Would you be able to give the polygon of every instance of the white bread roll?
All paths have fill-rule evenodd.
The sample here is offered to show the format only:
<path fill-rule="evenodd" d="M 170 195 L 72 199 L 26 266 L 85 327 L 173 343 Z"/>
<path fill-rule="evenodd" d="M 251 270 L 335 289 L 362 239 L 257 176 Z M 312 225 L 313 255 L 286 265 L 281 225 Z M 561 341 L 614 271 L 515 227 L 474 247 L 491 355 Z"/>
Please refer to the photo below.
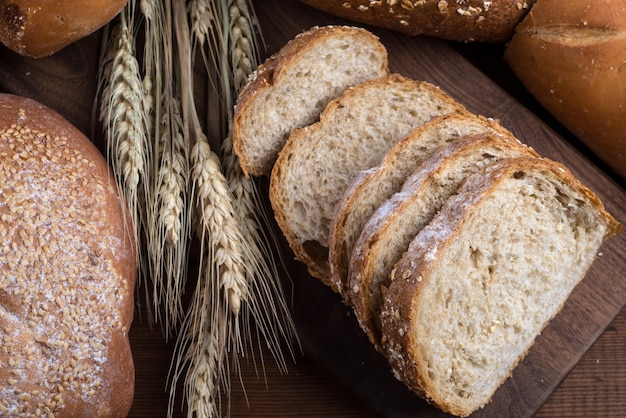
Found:
<path fill-rule="evenodd" d="M 626 2 L 606 0 L 580 0 L 552 1 L 539 0 L 517 30 L 505 53 L 505 59 L 521 81 L 543 106 L 621 176 L 626 177 L 626 90 Z"/>
<path fill-rule="evenodd" d="M 38 58 L 51 55 L 77 40 L 94 32 L 115 17 L 129 0 L 65 0 L 61 1 L 43 0 L 0 0 L 0 41 L 14 51 L 22 55 Z"/>
<path fill-rule="evenodd" d="M 0 93 L 0 416 L 35 416 L 38 412 L 44 416 L 65 417 L 126 417 L 132 403 L 134 391 L 134 368 L 128 336 L 133 314 L 133 295 L 136 277 L 136 252 L 114 180 L 101 153 L 81 132 L 55 112 L 29 99 Z"/>

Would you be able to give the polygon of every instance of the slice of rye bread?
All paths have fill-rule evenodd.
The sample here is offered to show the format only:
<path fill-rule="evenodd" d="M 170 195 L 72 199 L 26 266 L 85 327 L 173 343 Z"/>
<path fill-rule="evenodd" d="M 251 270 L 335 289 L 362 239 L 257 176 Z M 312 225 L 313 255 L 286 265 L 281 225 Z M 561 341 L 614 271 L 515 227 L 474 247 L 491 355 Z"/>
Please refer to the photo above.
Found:
<path fill-rule="evenodd" d="M 357 173 L 378 164 L 388 150 L 417 126 L 441 115 L 465 110 L 465 108 L 437 87 L 429 83 L 410 79 L 397 74 L 392 74 L 386 77 L 371 80 L 349 89 L 339 98 L 332 101 L 322 113 L 319 122 L 304 128 L 293 131 L 278 158 L 270 177 L 270 201 L 278 224 L 297 258 L 307 266 L 311 275 L 330 285 L 330 274 L 327 245 L 330 226 L 336 205 Z"/>
<path fill-rule="evenodd" d="M 526 354 L 543 328 L 561 309 L 573 289 L 585 275 L 604 241 L 621 230 L 622 226 L 606 211 L 597 196 L 577 180 L 564 166 L 551 160 L 536 158 L 521 158 L 498 162 L 466 180 L 459 192 L 448 200 L 437 217 L 414 238 L 407 252 L 394 268 L 390 287 L 384 290 L 384 305 L 381 317 L 384 349 L 396 376 L 414 390 L 448 413 L 465 417 L 488 403 L 496 390 L 511 374 L 514 368 Z"/>
<path fill-rule="evenodd" d="M 389 278 L 394 265 L 408 248 L 411 241 L 434 217 L 446 201 L 460 186 L 467 177 L 479 171 L 486 166 L 503 159 L 525 156 L 539 156 L 532 149 L 509 137 L 488 133 L 467 136 L 442 149 L 425 162 L 407 180 L 400 191 L 396 193 L 379 207 L 365 225 L 361 234 L 355 245 L 349 265 L 348 274 L 349 285 L 347 295 L 354 310 L 359 323 L 376 349 L 381 350 L 381 327 L 379 318 L 383 303 L 381 286 L 389 286 Z"/>
<path fill-rule="evenodd" d="M 330 230 L 328 243 L 331 274 L 331 287 L 342 296 L 347 292 L 347 277 L 348 265 L 354 244 L 360 235 L 364 225 L 378 207 L 400 189 L 405 181 L 416 168 L 439 149 L 468 134 L 490 132 L 513 138 L 513 134 L 503 127 L 495 120 L 465 112 L 462 112 L 438 117 L 418 127 L 389 150 L 379 165 L 358 174 L 337 205 Z"/>
<path fill-rule="evenodd" d="M 232 142 L 243 171 L 246 175 L 269 175 L 279 152 L 293 129 L 306 126 L 318 120 L 319 115 L 329 101 L 341 95 L 345 89 L 370 79 L 381 77 L 388 74 L 387 52 L 376 36 L 364 29 L 346 26 L 326 26 L 312 28 L 299 34 L 275 54 L 266 60 L 252 75 L 240 94 L 234 113 Z"/>

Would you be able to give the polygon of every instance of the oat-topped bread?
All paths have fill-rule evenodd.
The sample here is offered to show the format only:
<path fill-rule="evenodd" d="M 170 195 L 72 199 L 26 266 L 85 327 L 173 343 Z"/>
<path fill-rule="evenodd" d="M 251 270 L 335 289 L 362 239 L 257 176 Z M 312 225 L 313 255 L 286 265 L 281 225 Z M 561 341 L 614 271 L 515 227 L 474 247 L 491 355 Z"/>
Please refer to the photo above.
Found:
<path fill-rule="evenodd" d="M 425 82 L 410 79 L 397 74 L 368 81 L 348 90 L 339 98 L 331 102 L 321 115 L 319 122 L 293 132 L 279 156 L 272 172 L 270 184 L 270 198 L 277 222 L 298 259 L 306 264 L 311 274 L 326 283 L 330 283 L 327 242 L 332 218 L 337 204 L 357 173 L 377 165 L 388 150 L 416 127 L 440 115 L 465 110 L 462 106 L 437 87 Z"/>
<path fill-rule="evenodd" d="M 387 51 L 375 36 L 364 29 L 345 26 L 326 26 L 312 28 L 298 35 L 264 63 L 255 71 L 241 93 L 235 108 L 233 130 L 233 145 L 244 173 L 255 175 L 269 175 L 278 153 L 293 129 L 308 125 L 318 120 L 320 114 L 329 101 L 341 95 L 346 88 L 388 74 Z"/>
<path fill-rule="evenodd" d="M 492 133 L 481 133 L 467 136 L 442 149 L 425 162 L 407 180 L 401 189 L 379 207 L 365 225 L 361 234 L 355 245 L 349 265 L 348 278 L 349 285 L 347 295 L 354 309 L 358 321 L 374 346 L 380 350 L 381 346 L 379 317 L 383 305 L 381 286 L 389 286 L 389 277 L 394 265 L 402 256 L 407 249 L 411 241 L 433 218 L 447 200 L 468 176 L 499 160 L 524 156 L 538 156 L 533 150 L 507 135 L 503 137 Z"/>
<path fill-rule="evenodd" d="M 494 393 L 525 355 L 540 332 L 561 309 L 573 289 L 584 276 L 605 240 L 621 230 L 621 225 L 607 212 L 595 194 L 584 186 L 561 164 L 541 158 L 520 158 L 500 161 L 486 168 L 484 172 L 469 177 L 458 192 L 449 199 L 435 219 L 414 238 L 407 252 L 394 268 L 390 287 L 384 290 L 384 306 L 381 318 L 385 351 L 397 377 L 445 411 L 460 416 L 466 416 L 488 403 Z"/>
<path fill-rule="evenodd" d="M 388 151 L 380 164 L 357 175 L 337 206 L 332 223 L 328 243 L 331 274 L 331 284 L 334 290 L 342 295 L 346 294 L 348 264 L 354 245 L 367 221 L 378 207 L 400 189 L 407 177 L 422 163 L 439 149 L 468 134 L 484 132 L 491 132 L 514 138 L 512 134 L 495 120 L 465 112 L 461 112 L 438 117 L 418 127 Z"/>
<path fill-rule="evenodd" d="M 127 415 L 132 403 L 134 391 L 134 369 L 128 336 L 133 314 L 133 300 L 136 272 L 136 251 L 127 232 L 128 228 L 113 178 L 102 155 L 85 136 L 57 113 L 29 99 L 0 94 L 0 305 L 0 416 L 119 417 Z"/>

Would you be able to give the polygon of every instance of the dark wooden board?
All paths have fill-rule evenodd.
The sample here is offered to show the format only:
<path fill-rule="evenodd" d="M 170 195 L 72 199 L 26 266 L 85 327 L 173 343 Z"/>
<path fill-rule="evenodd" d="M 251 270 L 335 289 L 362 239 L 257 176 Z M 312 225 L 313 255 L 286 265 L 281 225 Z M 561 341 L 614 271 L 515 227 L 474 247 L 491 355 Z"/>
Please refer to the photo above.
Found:
<path fill-rule="evenodd" d="M 493 403 L 476 416 L 523 417 L 532 416 L 626 303 L 626 235 L 622 235 L 608 242 L 602 249 L 602 254 L 561 312 L 542 334 L 529 354 L 510 379 L 496 394 Z M 607 207 L 622 223 L 626 223 L 626 194 L 623 188 L 591 163 L 589 156 L 583 155 L 484 74 L 459 55 L 448 43 L 428 38 L 413 38 L 387 31 L 371 28 L 388 48 L 392 70 L 417 79 L 427 80 L 439 86 L 460 101 L 471 111 L 499 119 L 521 139 L 544 155 L 564 163 L 586 184 L 600 195 Z M 285 281 L 293 296 L 293 313 L 306 359 L 312 358 L 338 382 L 347 388 L 379 415 L 396 417 L 409 416 L 439 417 L 444 415 L 417 398 L 392 377 L 384 359 L 372 349 L 349 310 L 342 305 L 337 295 L 308 275 L 301 264 L 288 260 L 287 267 L 291 281 Z M 0 91 L 25 95 L 52 106 L 86 133 L 103 149 L 97 133 L 92 131 L 91 116 L 96 79 L 99 39 L 97 34 L 67 48 L 53 57 L 37 60 L 20 57 L 0 46 Z M 131 338 L 137 371 L 136 397 L 130 417 L 164 416 L 167 405 L 167 376 L 173 344 L 164 342 L 160 330 L 148 327 L 143 307 L 138 306 L 136 319 L 131 330 Z M 293 0 L 285 1 L 254 1 L 266 44 L 265 56 L 273 52 L 298 33 L 314 25 L 350 23 L 314 10 Z M 304 375 L 291 377 L 290 383 L 273 391 L 257 395 L 271 403 L 266 412 L 283 406 L 297 412 L 299 400 L 313 397 L 294 386 L 296 381 L 312 391 L 315 386 L 308 372 L 318 373 L 311 367 L 295 369 Z M 346 416 L 366 412 L 337 394 L 337 399 L 323 398 L 331 406 L 302 411 L 303 415 L 323 415 Z M 287 416 L 291 413 L 277 410 L 264 416 Z M 255 416 L 243 406 L 241 416 Z M 283 241 L 286 260 L 292 256 Z M 306 406 L 312 408 L 313 401 L 309 400 Z M 333 386 L 332 391 L 342 388 Z"/>
<path fill-rule="evenodd" d="M 497 392 L 491 404 L 474 415 L 482 417 L 532 417 L 560 382 L 626 303 L 626 282 L 623 268 L 626 262 L 626 236 L 622 234 L 608 242 L 602 249 L 603 255 L 594 264 L 583 281 L 575 290 L 563 310 L 542 334 L 525 359 L 515 370 L 512 377 Z M 562 138 L 445 43 L 431 38 L 402 36 L 392 32 L 369 27 L 388 48 L 391 71 L 436 84 L 475 113 L 498 119 L 523 142 L 533 147 L 542 155 L 561 162 L 570 168 L 582 182 L 599 194 L 609 211 L 623 223 L 626 219 L 626 196 L 623 189 Z M 391 417 L 416 416 L 446 416 L 415 397 L 391 376 L 386 361 L 369 346 L 349 309 L 342 305 L 338 297 L 309 276 L 301 265 L 295 263 L 288 268 L 296 282 L 296 300 L 294 315 L 305 349 L 340 380 L 344 381 L 360 397 L 382 415 Z M 353 23 L 324 14 L 295 2 L 255 1 L 256 8 L 269 51 L 274 51 L 301 31 L 315 25 Z"/>

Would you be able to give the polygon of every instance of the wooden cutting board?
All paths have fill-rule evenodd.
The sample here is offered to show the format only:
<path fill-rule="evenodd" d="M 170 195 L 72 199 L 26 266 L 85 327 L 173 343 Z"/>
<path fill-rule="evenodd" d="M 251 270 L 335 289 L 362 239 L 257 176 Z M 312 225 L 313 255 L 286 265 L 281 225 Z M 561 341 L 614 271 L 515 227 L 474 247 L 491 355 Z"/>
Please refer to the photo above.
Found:
<path fill-rule="evenodd" d="M 562 311 L 543 332 L 525 359 L 515 370 L 512 377 L 498 390 L 491 404 L 472 416 L 481 417 L 528 417 L 535 413 L 560 382 L 626 303 L 626 281 L 624 275 L 626 260 L 626 234 L 622 234 L 608 242 L 583 281 L 575 290 Z M 624 190 L 514 99 L 457 53 L 445 42 L 424 37 L 410 37 L 384 30 L 367 27 L 379 36 L 389 53 L 390 70 L 416 79 L 428 81 L 440 87 L 475 113 L 498 119 L 523 142 L 536 149 L 541 155 L 564 163 L 585 184 L 599 194 L 609 211 L 622 223 L 626 222 L 626 195 Z M 306 269 L 296 261 L 287 266 L 295 283 L 294 316 L 304 349 L 381 415 L 392 417 L 440 417 L 447 416 L 416 397 L 392 376 L 385 361 L 370 345 L 349 309 L 342 304 L 338 296 L 307 274 Z M 355 24 L 328 15 L 296 2 L 255 1 L 255 6 L 269 51 L 275 51 L 300 32 L 314 25 L 337 24 Z"/>

